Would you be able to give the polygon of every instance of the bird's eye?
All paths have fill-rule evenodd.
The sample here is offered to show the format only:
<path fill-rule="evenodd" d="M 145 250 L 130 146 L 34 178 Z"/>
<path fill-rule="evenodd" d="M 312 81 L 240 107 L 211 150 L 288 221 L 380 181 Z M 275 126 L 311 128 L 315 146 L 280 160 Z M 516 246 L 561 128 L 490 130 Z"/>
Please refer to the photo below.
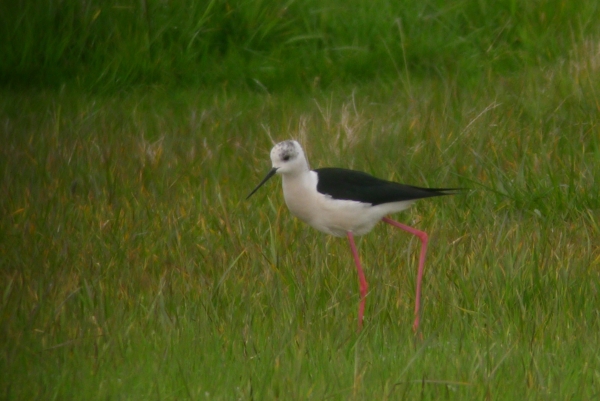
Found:
<path fill-rule="evenodd" d="M 290 159 L 290 155 L 286 155 L 282 157 L 283 161 L 289 161 Z"/>

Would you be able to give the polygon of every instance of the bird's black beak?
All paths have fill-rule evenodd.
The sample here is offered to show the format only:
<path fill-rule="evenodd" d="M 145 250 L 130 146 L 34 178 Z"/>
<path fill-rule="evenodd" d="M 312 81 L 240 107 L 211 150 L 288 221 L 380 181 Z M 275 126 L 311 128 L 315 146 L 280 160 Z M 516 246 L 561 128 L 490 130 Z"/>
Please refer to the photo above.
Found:
<path fill-rule="evenodd" d="M 276 174 L 277 170 L 277 168 L 273 167 L 267 174 L 265 177 L 257 186 L 247 197 L 246 200 L 250 198 L 256 191 L 274 175 Z"/>

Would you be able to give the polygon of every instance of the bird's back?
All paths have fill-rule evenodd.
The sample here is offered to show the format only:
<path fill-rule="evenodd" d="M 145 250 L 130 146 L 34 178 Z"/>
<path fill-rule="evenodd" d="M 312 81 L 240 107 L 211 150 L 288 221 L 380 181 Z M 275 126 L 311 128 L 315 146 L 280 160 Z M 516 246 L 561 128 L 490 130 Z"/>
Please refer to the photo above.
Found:
<path fill-rule="evenodd" d="M 425 188 L 407 185 L 381 179 L 375 177 L 363 172 L 339 168 L 322 168 L 315 170 L 319 178 L 317 185 L 317 191 L 336 199 L 357 201 L 370 204 L 375 206 L 388 203 L 414 200 L 438 196 L 448 195 L 454 192 L 454 189 L 440 188 Z"/>

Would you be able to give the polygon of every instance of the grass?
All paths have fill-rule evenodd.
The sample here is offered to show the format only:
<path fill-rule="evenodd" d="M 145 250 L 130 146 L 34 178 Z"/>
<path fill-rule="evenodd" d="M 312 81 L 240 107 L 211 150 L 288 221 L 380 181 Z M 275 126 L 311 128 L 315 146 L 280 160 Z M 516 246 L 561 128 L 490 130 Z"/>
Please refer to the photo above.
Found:
<path fill-rule="evenodd" d="M 596 1 L 543 0 L 521 4 L 513 0 L 499 0 L 492 3 L 474 0 L 365 1 L 359 0 L 310 0 L 281 2 L 276 0 L 224 0 L 169 2 L 156 0 L 126 1 L 119 0 L 89 1 L 65 0 L 41 4 L 25 1 L 3 3 L 0 8 L 0 85 L 15 88 L 43 85 L 57 88 L 66 83 L 86 91 L 113 92 L 141 84 L 165 84 L 182 87 L 197 85 L 277 92 L 291 88 L 301 92 L 384 79 L 393 79 L 407 70 L 415 76 L 444 78 L 454 74 L 461 85 L 477 85 L 480 78 L 494 74 L 509 74 L 528 66 L 559 60 L 572 45 L 597 34 L 600 9 Z"/>
<path fill-rule="evenodd" d="M 3 399 L 524 399 L 592 399 L 600 395 L 599 306 L 600 237 L 597 181 L 600 171 L 597 46 L 591 42 L 574 50 L 568 60 L 542 70 L 533 69 L 474 88 L 461 89 L 453 80 L 411 81 L 411 87 L 374 85 L 345 87 L 315 96 L 267 95 L 245 92 L 166 91 L 162 87 L 109 97 L 85 95 L 77 91 L 2 92 L 1 223 L 1 393 Z M 381 224 L 358 244 L 370 283 L 364 331 L 356 333 L 357 279 L 345 241 L 319 234 L 290 217 L 275 181 L 246 203 L 243 199 L 269 167 L 270 136 L 277 140 L 293 137 L 303 141 L 312 164 L 349 166 L 391 179 L 421 185 L 471 187 L 471 193 L 422 203 L 397 218 L 431 233 L 424 284 L 423 339 L 415 338 L 411 329 L 418 244 L 414 239 Z"/>
<path fill-rule="evenodd" d="M 600 135 L 600 49 L 596 38 L 598 5 L 594 2 L 546 1 L 519 9 L 514 2 L 420 2 L 401 8 L 382 2 L 380 7 L 288 3 L 284 13 L 270 2 L 204 2 L 186 10 L 150 0 L 128 4 L 63 1 L 36 8 L 25 1 L 2 5 L 0 67 L 0 397 L 7 400 L 45 399 L 258 399 L 588 400 L 600 397 L 600 225 Z M 358 282 L 346 240 L 324 236 L 294 219 L 287 210 L 275 179 L 246 202 L 244 198 L 270 168 L 268 154 L 273 142 L 290 138 L 301 141 L 313 166 L 344 166 L 413 185 L 472 188 L 465 194 L 420 202 L 395 218 L 431 234 L 423 290 L 422 339 L 411 332 L 419 241 L 382 223 L 357 243 L 370 286 L 364 330 L 357 332 Z M 199 31 L 203 40 L 190 40 Z"/>

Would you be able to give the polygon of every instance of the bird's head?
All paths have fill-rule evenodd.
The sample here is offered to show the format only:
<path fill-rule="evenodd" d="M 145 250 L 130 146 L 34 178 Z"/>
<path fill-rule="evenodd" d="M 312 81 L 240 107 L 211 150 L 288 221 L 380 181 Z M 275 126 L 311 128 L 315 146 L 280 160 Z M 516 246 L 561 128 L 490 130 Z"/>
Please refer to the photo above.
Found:
<path fill-rule="evenodd" d="M 251 196 L 265 183 L 275 174 L 290 175 L 298 174 L 307 171 L 309 167 L 301 145 L 296 140 L 288 140 L 276 144 L 271 151 L 270 156 L 272 163 L 272 168 L 258 185 L 247 197 L 246 200 Z"/>

